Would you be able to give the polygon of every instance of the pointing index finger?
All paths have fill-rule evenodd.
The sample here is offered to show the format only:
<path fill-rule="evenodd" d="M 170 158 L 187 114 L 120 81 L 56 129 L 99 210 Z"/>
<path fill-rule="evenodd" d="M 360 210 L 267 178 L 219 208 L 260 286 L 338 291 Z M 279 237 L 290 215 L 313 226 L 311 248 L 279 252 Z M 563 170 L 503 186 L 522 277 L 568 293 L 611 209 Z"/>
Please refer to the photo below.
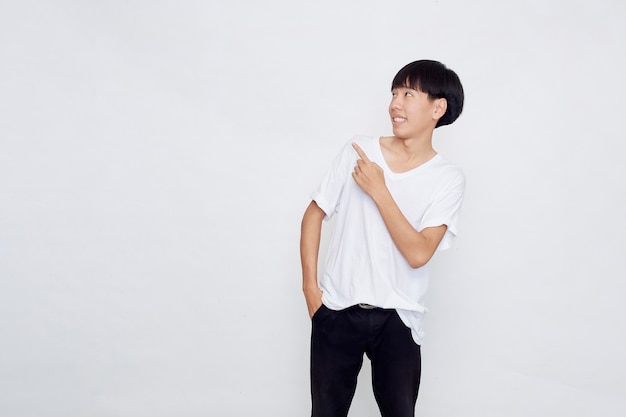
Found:
<path fill-rule="evenodd" d="M 366 162 L 370 162 L 369 158 L 367 156 L 364 152 L 355 141 L 354 143 L 353 141 L 352 145 L 355 150 L 361 159 Z"/>

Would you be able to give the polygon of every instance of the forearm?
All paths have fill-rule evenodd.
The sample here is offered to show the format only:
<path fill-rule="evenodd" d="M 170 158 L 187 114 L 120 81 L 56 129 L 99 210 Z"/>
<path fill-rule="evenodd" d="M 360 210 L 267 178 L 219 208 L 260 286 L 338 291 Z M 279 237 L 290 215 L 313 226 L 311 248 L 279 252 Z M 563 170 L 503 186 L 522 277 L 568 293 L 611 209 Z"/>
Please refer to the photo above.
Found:
<path fill-rule="evenodd" d="M 304 215 L 301 226 L 300 255 L 301 259 L 303 286 L 304 290 L 312 288 L 317 289 L 317 270 L 322 222 L 325 215 L 323 211 L 319 208 L 315 202 L 311 202 Z"/>
<path fill-rule="evenodd" d="M 317 273 L 317 269 L 322 223 L 325 214 L 313 200 L 308 207 L 303 217 L 301 228 L 300 250 L 302 269 L 303 291 L 308 309 L 309 317 L 312 318 L 315 313 L 320 307 L 322 303 L 322 291 L 318 288 Z"/>
<path fill-rule="evenodd" d="M 446 225 L 427 229 L 422 232 L 417 231 L 408 221 L 394 200 L 388 189 L 384 187 L 375 194 L 372 197 L 379 211 L 389 233 L 394 243 L 400 252 L 412 268 L 417 268 L 426 264 L 431 258 L 445 232 Z"/>

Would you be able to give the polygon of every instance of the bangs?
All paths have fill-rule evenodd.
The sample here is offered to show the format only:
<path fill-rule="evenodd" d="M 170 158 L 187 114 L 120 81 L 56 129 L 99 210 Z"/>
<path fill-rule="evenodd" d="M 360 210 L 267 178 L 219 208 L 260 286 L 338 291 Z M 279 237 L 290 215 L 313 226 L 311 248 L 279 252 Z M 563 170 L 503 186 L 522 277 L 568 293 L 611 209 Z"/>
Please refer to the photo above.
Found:
<path fill-rule="evenodd" d="M 410 72 L 405 70 L 406 74 L 398 73 L 394 79 L 393 78 L 391 89 L 402 88 L 408 88 L 419 91 L 424 91 L 422 89 L 419 75 L 408 73 Z"/>
<path fill-rule="evenodd" d="M 443 88 L 445 81 L 445 67 L 441 64 L 435 61 L 423 60 L 414 62 L 404 67 L 397 73 L 392 82 L 392 89 L 402 87 L 406 87 L 426 93 L 433 98 L 442 98 Z M 444 68 L 443 73 L 441 67 Z"/>

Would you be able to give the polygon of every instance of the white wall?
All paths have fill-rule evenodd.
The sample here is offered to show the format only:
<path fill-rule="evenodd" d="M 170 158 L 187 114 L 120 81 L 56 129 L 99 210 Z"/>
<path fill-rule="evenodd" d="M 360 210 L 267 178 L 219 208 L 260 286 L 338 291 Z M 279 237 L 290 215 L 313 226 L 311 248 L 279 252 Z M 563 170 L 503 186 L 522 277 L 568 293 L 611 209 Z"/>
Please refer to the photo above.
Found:
<path fill-rule="evenodd" d="M 387 108 L 391 78 L 400 67 L 414 59 L 438 59 L 457 71 L 466 87 L 466 109 L 456 124 L 436 131 L 436 149 L 464 168 L 469 182 L 460 235 L 454 248 L 434 258 L 428 334 L 423 348 L 424 374 L 417 415 L 434 416 L 622 416 L 626 414 L 625 303 L 626 169 L 624 163 L 626 4 L 618 0 L 505 2 L 484 0 L 370 1 L 72 1 L 0 1 L 0 415 L 10 417 L 303 416 L 309 414 L 308 381 L 309 323 L 301 293 L 298 252 L 299 222 L 309 196 L 339 148 L 355 133 L 388 134 Z M 365 368 L 351 416 L 377 416 Z"/>

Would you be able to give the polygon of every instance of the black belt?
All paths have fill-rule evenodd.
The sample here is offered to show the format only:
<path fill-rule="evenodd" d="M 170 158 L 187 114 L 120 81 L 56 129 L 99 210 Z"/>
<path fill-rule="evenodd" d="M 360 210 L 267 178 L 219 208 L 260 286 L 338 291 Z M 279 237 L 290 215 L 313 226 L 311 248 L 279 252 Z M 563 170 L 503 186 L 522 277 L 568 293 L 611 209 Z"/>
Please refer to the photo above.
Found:
<path fill-rule="evenodd" d="M 374 306 L 366 303 L 358 303 L 357 306 L 363 309 L 371 310 L 372 309 L 377 309 L 381 307 Z"/>

